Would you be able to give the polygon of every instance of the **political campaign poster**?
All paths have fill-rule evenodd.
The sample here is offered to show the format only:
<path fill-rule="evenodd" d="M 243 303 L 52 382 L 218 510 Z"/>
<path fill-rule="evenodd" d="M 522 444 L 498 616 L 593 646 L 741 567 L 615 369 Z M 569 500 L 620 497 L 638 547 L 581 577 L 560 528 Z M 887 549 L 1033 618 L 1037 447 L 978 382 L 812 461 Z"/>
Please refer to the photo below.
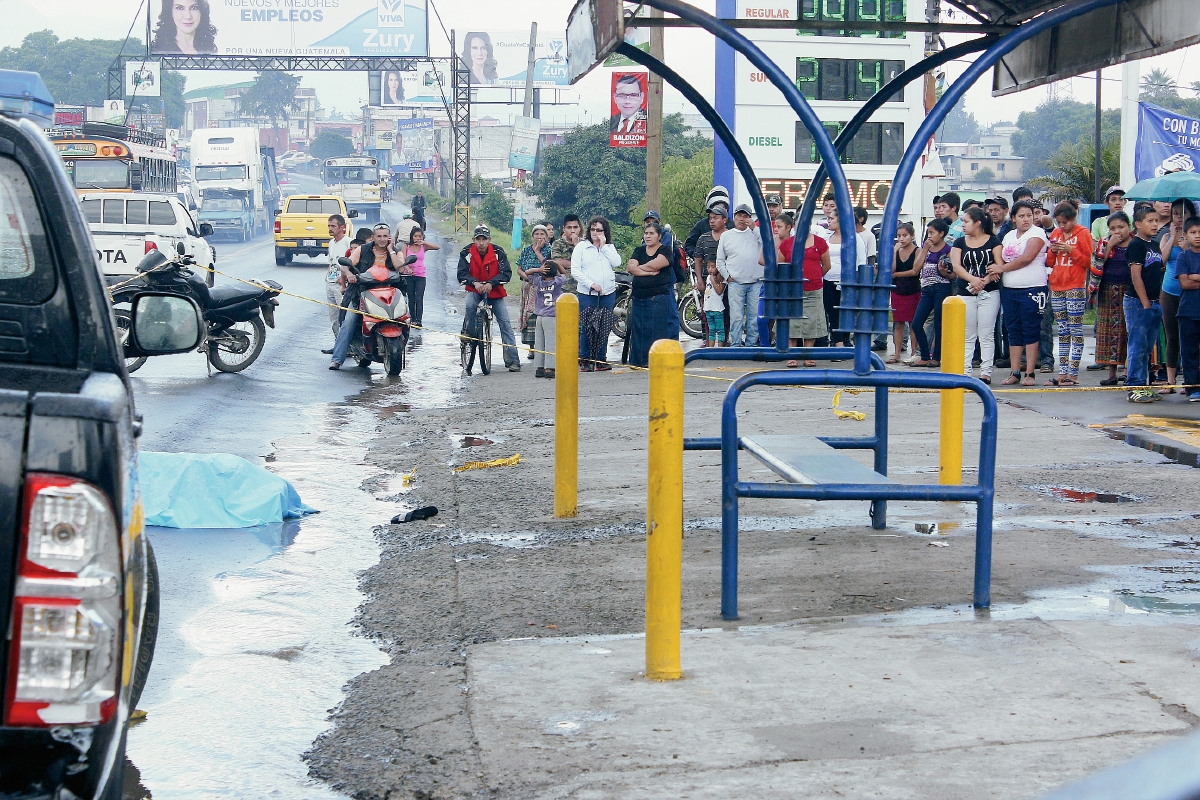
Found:
<path fill-rule="evenodd" d="M 391 171 L 405 173 L 434 171 L 435 164 L 434 122 L 432 118 L 399 119 L 396 122 Z"/>
<path fill-rule="evenodd" d="M 636 27 L 627 25 L 625 29 L 624 42 L 649 54 L 649 39 L 650 29 L 646 27 Z M 638 64 L 626 56 L 616 53 L 612 53 L 605 58 L 603 65 L 610 68 L 621 67 L 634 67 Z M 635 16 L 642 17 L 649 17 L 650 8 L 640 5 Z"/>
<path fill-rule="evenodd" d="M 514 120 L 509 157 L 509 168 L 524 170 L 535 170 L 541 123 L 539 119 L 521 116 L 517 116 Z"/>
<path fill-rule="evenodd" d="M 611 80 L 610 123 L 610 147 L 646 147 L 647 123 L 648 72 L 613 72 Z"/>
<path fill-rule="evenodd" d="M 156 61 L 127 61 L 125 65 L 125 95 L 129 97 L 148 98 L 161 96 L 161 87 L 160 63 Z"/>
<path fill-rule="evenodd" d="M 495 86 L 513 88 L 525 87 L 528 69 L 529 31 L 466 31 L 459 45 L 459 56 L 471 75 L 470 79 L 472 87 Z M 568 85 L 569 77 L 566 53 L 566 41 L 564 32 L 547 32 L 539 29 L 534 50 L 535 60 L 533 79 L 535 87 L 546 88 Z"/>
<path fill-rule="evenodd" d="M 1200 119 L 1191 118 L 1147 103 L 1139 103 L 1139 120 L 1135 162 L 1135 178 L 1139 181 L 1177 171 L 1197 171 L 1200 166 Z"/>
<path fill-rule="evenodd" d="M 416 70 L 373 72 L 368 74 L 369 105 L 373 107 L 392 108 L 444 108 L 447 101 L 452 101 L 446 69 L 443 65 L 426 64 L 418 66 Z"/>
<path fill-rule="evenodd" d="M 369 56 L 422 57 L 428 55 L 427 0 L 150 0 L 155 20 L 150 51 L 160 55 L 277 56 Z"/>

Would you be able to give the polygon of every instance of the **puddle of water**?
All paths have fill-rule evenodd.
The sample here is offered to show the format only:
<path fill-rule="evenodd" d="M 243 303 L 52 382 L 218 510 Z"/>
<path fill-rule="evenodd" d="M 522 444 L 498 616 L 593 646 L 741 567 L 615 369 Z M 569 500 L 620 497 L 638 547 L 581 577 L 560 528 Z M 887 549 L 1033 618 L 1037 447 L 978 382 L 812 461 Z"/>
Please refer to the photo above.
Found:
<path fill-rule="evenodd" d="M 1034 485 L 1023 487 L 1039 494 L 1070 503 L 1087 503 L 1094 502 L 1106 504 L 1133 502 L 1140 502 L 1144 499 L 1134 495 L 1058 486 L 1040 485 Z"/>
<path fill-rule="evenodd" d="M 148 717 L 129 733 L 128 752 L 152 796 L 176 798 L 245 797 L 295 797 L 324 800 L 343 797 L 310 777 L 301 756 L 329 725 L 328 712 L 343 700 L 343 686 L 353 677 L 387 663 L 387 656 L 372 642 L 354 635 L 350 624 L 364 597 L 358 590 L 359 573 L 379 559 L 372 528 L 393 510 L 356 486 L 379 481 L 378 469 L 362 464 L 376 420 L 364 409 L 344 406 L 317 408 L 310 413 L 312 433 L 278 441 L 272 470 L 294 483 L 305 502 L 322 511 L 299 522 L 260 530 L 151 532 L 163 571 L 164 598 L 160 646 L 141 705 Z M 337 480 L 330 475 L 330 464 L 337 465 Z"/>

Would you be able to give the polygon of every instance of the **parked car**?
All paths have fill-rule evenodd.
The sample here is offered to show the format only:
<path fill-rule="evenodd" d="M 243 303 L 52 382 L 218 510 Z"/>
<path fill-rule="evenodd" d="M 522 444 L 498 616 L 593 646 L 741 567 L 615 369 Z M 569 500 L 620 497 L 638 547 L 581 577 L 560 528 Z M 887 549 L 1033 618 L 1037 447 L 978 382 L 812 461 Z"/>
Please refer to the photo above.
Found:
<path fill-rule="evenodd" d="M 79 200 L 94 243 L 95 261 L 112 283 L 127 279 L 136 275 L 135 266 L 146 253 L 153 249 L 175 250 L 177 244 L 183 244 L 187 254 L 203 267 L 215 268 L 216 253 L 204 238 L 213 234 L 212 225 L 206 222 L 197 223 L 183 203 L 175 195 L 155 195 L 114 192 L 90 192 Z M 213 272 L 201 270 L 206 276 L 206 282 L 212 287 L 214 280 Z"/>
<path fill-rule="evenodd" d="M 124 362 L 125 354 L 159 355 L 196 349 L 205 334 L 199 308 L 187 297 L 150 292 L 132 298 L 127 349 L 118 337 L 102 275 L 94 263 L 95 244 L 62 161 L 40 126 L 9 111 L 0 120 L 0 236 L 6 244 L 0 278 L 0 324 L 5 344 L 0 349 L 0 538 L 5 556 L 0 562 L 0 615 L 8 632 L 0 672 L 5 689 L 0 701 L 0 797 L 106 800 L 121 799 L 128 723 L 150 672 L 158 621 L 158 572 L 147 536 L 137 478 L 137 438 L 142 428 Z M 35 98 L 53 103 L 36 73 L 0 73 L 0 93 Z M 88 195 L 103 204 L 113 198 Z"/>

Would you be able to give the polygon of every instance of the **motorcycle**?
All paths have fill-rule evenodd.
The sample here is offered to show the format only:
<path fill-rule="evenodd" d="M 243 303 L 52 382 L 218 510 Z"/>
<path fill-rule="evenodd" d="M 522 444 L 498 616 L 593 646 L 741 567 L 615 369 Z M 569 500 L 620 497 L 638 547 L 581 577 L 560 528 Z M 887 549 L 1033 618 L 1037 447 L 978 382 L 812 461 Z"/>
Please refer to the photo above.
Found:
<path fill-rule="evenodd" d="M 618 338 L 627 339 L 629 327 L 629 318 L 632 306 L 632 276 L 623 271 L 615 273 L 616 283 L 616 297 L 614 309 L 614 321 L 613 332 Z"/>
<path fill-rule="evenodd" d="M 210 364 L 223 372 L 239 372 L 250 366 L 260 356 L 265 340 L 266 326 L 275 328 L 274 313 L 282 286 L 274 281 L 257 281 L 252 285 L 227 285 L 210 287 L 190 269 L 196 263 L 179 244 L 173 259 L 159 249 L 150 250 L 136 266 L 137 277 L 110 285 L 110 295 L 114 306 L 132 301 L 134 295 L 147 289 L 182 294 L 195 300 L 201 308 L 206 325 L 206 334 L 196 350 L 206 355 Z M 125 309 L 113 308 L 122 344 L 129 333 L 130 314 Z M 145 363 L 146 357 L 126 358 L 127 371 L 133 373 Z"/>
<path fill-rule="evenodd" d="M 361 340 L 351 344 L 350 356 L 355 359 L 360 367 L 367 367 L 373 362 L 381 363 L 389 376 L 398 376 L 404 367 L 406 346 L 410 335 L 408 302 L 402 289 L 406 277 L 389 268 L 372 266 L 365 271 L 357 273 L 357 282 L 362 291 L 359 298 L 359 309 L 362 314 Z M 353 270 L 356 266 L 347 257 L 338 258 L 338 263 Z M 415 255 L 407 258 L 403 264 L 411 265 L 417 260 Z"/>

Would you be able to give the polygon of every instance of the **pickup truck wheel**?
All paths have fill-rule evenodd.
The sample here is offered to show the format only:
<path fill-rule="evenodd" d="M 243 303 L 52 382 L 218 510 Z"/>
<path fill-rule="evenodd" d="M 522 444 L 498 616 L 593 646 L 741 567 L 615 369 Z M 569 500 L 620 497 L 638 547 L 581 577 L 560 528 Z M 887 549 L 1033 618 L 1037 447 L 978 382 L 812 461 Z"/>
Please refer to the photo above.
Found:
<path fill-rule="evenodd" d="M 132 713 L 136 708 L 146 684 L 152 663 L 159 624 L 159 577 L 153 548 L 147 538 L 146 545 L 146 604 L 140 640 L 133 672 L 129 707 Z"/>
<path fill-rule="evenodd" d="M 277 266 L 283 266 L 287 265 L 290 259 L 290 254 L 281 248 L 275 247 L 275 262 Z"/>

